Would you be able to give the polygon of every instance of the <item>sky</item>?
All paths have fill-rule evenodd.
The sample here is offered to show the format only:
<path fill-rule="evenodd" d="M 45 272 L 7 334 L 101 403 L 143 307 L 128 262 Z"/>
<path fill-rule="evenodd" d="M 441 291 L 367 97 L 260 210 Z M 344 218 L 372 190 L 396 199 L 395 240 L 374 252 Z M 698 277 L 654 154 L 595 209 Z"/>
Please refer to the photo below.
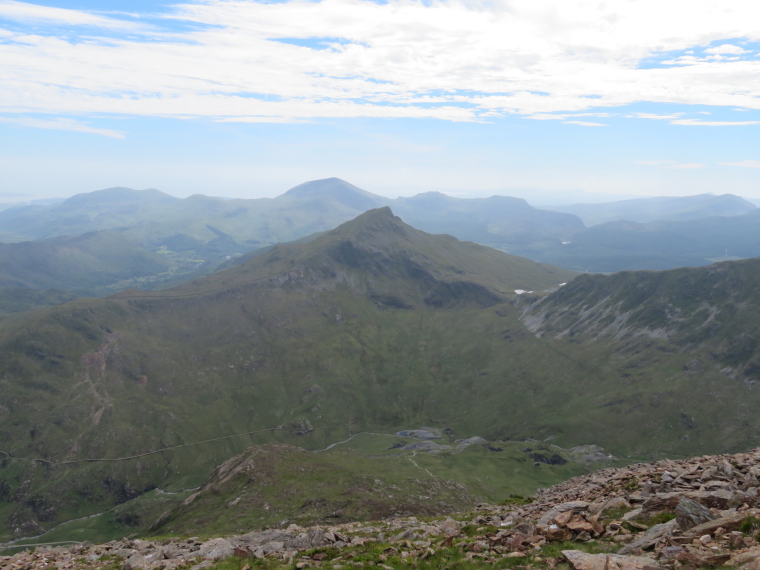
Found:
<path fill-rule="evenodd" d="M 457 196 L 519 195 L 537 204 L 608 200 L 636 196 L 728 193 L 760 199 L 760 3 L 753 0 L 315 0 L 196 0 L 183 3 L 141 0 L 0 0 L 0 203 L 61 196 L 116 186 L 156 188 L 181 197 L 196 193 L 234 197 L 274 196 L 304 181 L 335 176 L 381 195 L 396 196 L 434 190 Z"/>

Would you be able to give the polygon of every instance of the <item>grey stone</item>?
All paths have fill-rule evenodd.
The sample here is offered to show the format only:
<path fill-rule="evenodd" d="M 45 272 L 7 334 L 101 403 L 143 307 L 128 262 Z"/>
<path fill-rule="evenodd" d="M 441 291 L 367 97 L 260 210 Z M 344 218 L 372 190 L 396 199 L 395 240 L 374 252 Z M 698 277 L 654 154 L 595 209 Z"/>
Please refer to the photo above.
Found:
<path fill-rule="evenodd" d="M 715 519 L 716 518 L 709 509 L 701 504 L 686 497 L 681 497 L 675 511 L 677 523 L 682 531 L 686 531 L 699 525 Z"/>
<path fill-rule="evenodd" d="M 123 566 L 123 570 L 146 570 L 150 563 L 145 557 L 138 553 L 136 553 L 129 557 Z"/>
<path fill-rule="evenodd" d="M 232 556 L 234 549 L 232 545 L 228 540 L 221 538 L 215 538 L 203 543 L 197 554 L 207 560 L 218 560 Z"/>
<path fill-rule="evenodd" d="M 611 554 L 590 554 L 575 550 L 566 550 L 561 552 L 575 570 L 644 570 L 644 568 L 658 568 L 657 563 L 653 559 L 643 556 L 626 556 Z"/>
<path fill-rule="evenodd" d="M 320 528 L 312 528 L 307 531 L 307 538 L 309 541 L 312 548 L 324 545 L 325 543 L 325 535 L 324 531 Z"/>
<path fill-rule="evenodd" d="M 570 501 L 572 502 L 567 502 L 557 505 L 545 513 L 539 520 L 537 524 L 540 526 L 546 526 L 557 516 L 569 510 L 586 510 L 590 504 L 585 501 Z"/>
<path fill-rule="evenodd" d="M 622 555 L 627 554 L 637 549 L 644 550 L 653 546 L 660 540 L 668 536 L 672 535 L 676 528 L 677 524 L 676 520 L 672 520 L 665 523 L 659 524 L 652 527 L 646 531 L 634 541 L 620 549 L 617 553 Z"/>

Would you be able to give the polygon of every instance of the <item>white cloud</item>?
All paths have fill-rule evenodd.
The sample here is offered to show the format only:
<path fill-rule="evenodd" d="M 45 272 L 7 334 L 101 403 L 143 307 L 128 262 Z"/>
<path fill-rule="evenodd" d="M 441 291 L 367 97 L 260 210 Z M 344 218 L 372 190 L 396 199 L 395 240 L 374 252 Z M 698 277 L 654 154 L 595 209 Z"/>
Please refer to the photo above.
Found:
<path fill-rule="evenodd" d="M 705 165 L 700 163 L 686 163 L 682 164 L 677 164 L 666 167 L 672 169 L 697 169 L 705 167 Z"/>
<path fill-rule="evenodd" d="M 122 139 L 126 137 L 122 132 L 110 129 L 106 129 L 91 127 L 85 123 L 73 119 L 63 118 L 59 118 L 51 120 L 26 117 L 0 117 L 0 123 L 12 124 L 32 128 L 69 131 L 86 133 L 99 135 L 117 139 Z"/>
<path fill-rule="evenodd" d="M 293 121 L 324 117 L 413 117 L 475 122 L 514 113 L 569 122 L 592 109 L 642 102 L 728 106 L 760 110 L 760 60 L 706 60 L 690 56 L 679 58 L 677 67 L 639 68 L 639 62 L 662 53 L 679 52 L 730 38 L 759 39 L 760 2 L 726 3 L 719 0 L 630 1 L 556 0 L 434 0 L 428 3 L 393 0 L 383 4 L 365 0 L 290 0 L 274 3 L 245 0 L 190 0 L 164 15 L 167 20 L 193 24 L 182 31 L 142 29 L 142 36 L 113 38 L 113 29 L 135 27 L 133 18 L 114 13 L 108 16 L 8 0 L 0 0 L 0 17 L 14 21 L 87 26 L 87 38 L 36 26 L 24 33 L 0 38 L 0 113 L 100 114 L 205 117 L 226 121 Z M 736 54 L 737 46 L 726 44 L 712 48 L 714 57 Z M 280 42 L 278 38 L 312 39 L 317 49 Z M 677 118 L 673 124 L 698 124 Z M 98 38 L 97 27 L 110 31 Z"/>
<path fill-rule="evenodd" d="M 705 53 L 716 54 L 741 55 L 749 52 L 738 46 L 730 44 L 724 44 L 722 45 L 706 49 L 704 49 Z"/>
<path fill-rule="evenodd" d="M 627 117 L 643 118 L 645 119 L 662 120 L 670 120 L 677 119 L 685 113 L 677 113 L 666 115 L 662 115 L 646 113 L 635 113 Z"/>
<path fill-rule="evenodd" d="M 536 120 L 565 120 L 568 116 L 566 115 L 556 114 L 538 113 L 530 115 L 525 118 Z"/>
<path fill-rule="evenodd" d="M 760 124 L 760 121 L 705 121 L 698 119 L 679 119 L 670 122 L 670 124 L 688 126 L 743 126 Z"/>
<path fill-rule="evenodd" d="M 589 127 L 605 127 L 610 125 L 608 125 L 594 122 L 578 121 L 564 121 L 564 124 L 570 124 Z"/>
<path fill-rule="evenodd" d="M 0 18 L 13 21 L 26 21 L 43 22 L 79 26 L 90 26 L 104 28 L 131 29 L 136 27 L 135 23 L 101 16 L 82 11 L 44 6 L 11 0 L 0 0 Z"/>
<path fill-rule="evenodd" d="M 743 160 L 745 161 L 733 162 L 734 163 L 726 162 L 722 162 L 718 164 L 724 165 L 741 167 L 750 168 L 760 168 L 760 160 Z"/>
<path fill-rule="evenodd" d="M 641 161 L 635 162 L 638 164 L 659 167 L 657 168 L 673 169 L 678 170 L 703 168 L 706 165 L 699 163 L 677 163 L 676 161 L 668 160 L 656 160 L 652 161 Z"/>

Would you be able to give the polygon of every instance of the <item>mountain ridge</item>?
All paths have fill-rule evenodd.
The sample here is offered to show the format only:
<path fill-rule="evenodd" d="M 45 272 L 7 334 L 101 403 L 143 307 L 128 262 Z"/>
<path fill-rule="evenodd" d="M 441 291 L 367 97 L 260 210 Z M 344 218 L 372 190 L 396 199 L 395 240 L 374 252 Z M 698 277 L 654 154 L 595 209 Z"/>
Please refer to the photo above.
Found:
<path fill-rule="evenodd" d="M 0 505 L 4 531 L 50 525 L 55 521 L 141 495 L 155 486 L 179 490 L 198 484 L 210 468 L 240 451 L 243 444 L 281 442 L 314 449 L 345 438 L 349 427 L 407 426 L 432 410 L 460 406 L 501 381 L 478 375 L 505 324 L 516 288 L 549 289 L 575 274 L 447 236 L 433 236 L 407 226 L 385 208 L 367 213 L 307 244 L 280 245 L 246 263 L 165 291 L 125 291 L 106 299 L 81 299 L 0 324 L 0 410 L 0 429 L 14 457 L 43 458 L 52 470 L 48 475 L 37 464 L 12 460 L 0 472 L 0 484 L 10 489 Z M 132 456 L 174 445 L 176 449 L 127 461 L 63 465 L 64 461 Z M 186 450 L 179 444 L 252 432 L 258 433 Z M 465 413 L 453 428 L 471 433 L 483 420 Z M 444 384 L 460 382 L 469 378 L 465 392 L 444 390 Z M 498 413 L 497 402 L 488 403 L 490 417 Z"/>
<path fill-rule="evenodd" d="M 546 206 L 546 209 L 578 215 L 589 226 L 622 220 L 643 223 L 658 221 L 677 221 L 692 220 L 715 216 L 734 216 L 748 214 L 757 208 L 752 202 L 732 194 L 701 194 L 689 196 L 641 198 L 595 204 L 576 204 L 561 206 Z"/>

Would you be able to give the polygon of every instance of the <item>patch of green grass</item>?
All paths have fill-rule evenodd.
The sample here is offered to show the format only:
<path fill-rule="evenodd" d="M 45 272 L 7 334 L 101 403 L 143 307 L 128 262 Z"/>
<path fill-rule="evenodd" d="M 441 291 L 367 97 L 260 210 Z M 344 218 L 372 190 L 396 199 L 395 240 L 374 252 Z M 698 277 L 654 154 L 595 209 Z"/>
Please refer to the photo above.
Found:
<path fill-rule="evenodd" d="M 615 543 L 594 540 L 587 542 L 555 542 L 549 543 L 543 546 L 540 551 L 542 556 L 549 557 L 562 558 L 562 550 L 580 550 L 587 553 L 592 554 L 616 552 L 621 546 Z"/>
<path fill-rule="evenodd" d="M 624 514 L 631 511 L 633 509 L 622 507 L 619 508 L 609 509 L 604 512 L 601 518 L 601 522 L 606 525 L 608 523 L 612 521 L 620 521 Z"/>
<path fill-rule="evenodd" d="M 484 535 L 488 533 L 495 533 L 499 530 L 497 527 L 490 525 L 476 525 L 468 524 L 461 527 L 460 532 L 465 536 L 469 537 L 480 536 Z"/>
<path fill-rule="evenodd" d="M 747 535 L 751 534 L 756 531 L 760 528 L 760 518 L 755 517 L 749 514 L 742 522 L 739 529 L 743 534 Z"/>
<path fill-rule="evenodd" d="M 661 512 L 649 518 L 646 522 L 651 526 L 668 522 L 676 518 L 675 513 L 671 512 Z"/>
<path fill-rule="evenodd" d="M 531 497 L 527 497 L 527 498 L 517 494 L 510 494 L 506 499 L 501 502 L 502 505 L 525 506 L 534 502 L 535 498 Z"/>

